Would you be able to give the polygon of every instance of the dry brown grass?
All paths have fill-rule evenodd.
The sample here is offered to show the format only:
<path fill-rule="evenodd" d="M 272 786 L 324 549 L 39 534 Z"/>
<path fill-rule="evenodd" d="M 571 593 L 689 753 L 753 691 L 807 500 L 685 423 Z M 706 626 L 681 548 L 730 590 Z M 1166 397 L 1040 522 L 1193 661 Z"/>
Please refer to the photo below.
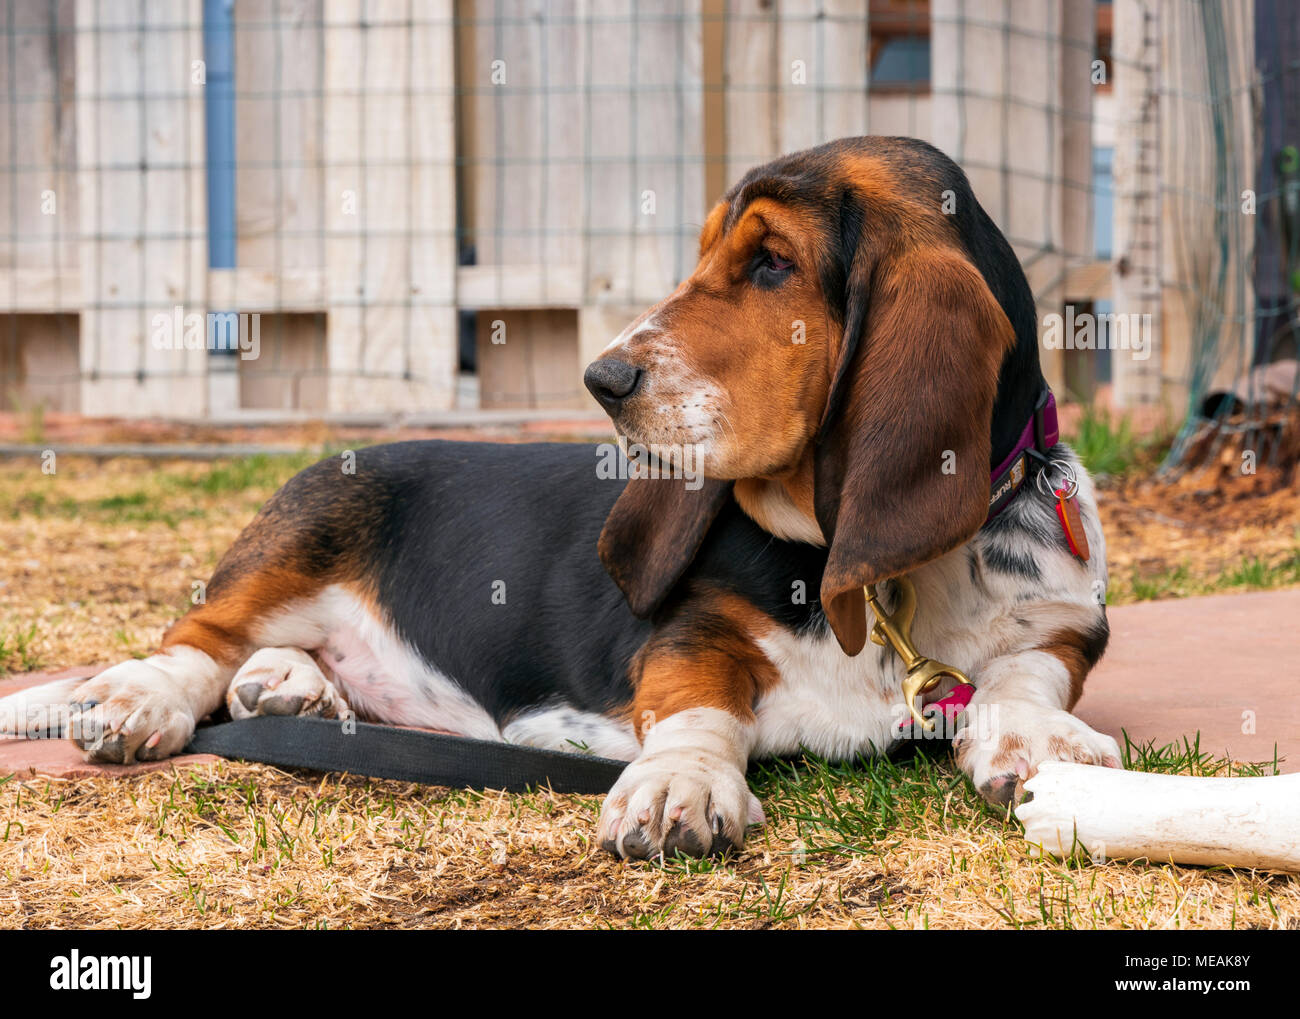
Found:
<path fill-rule="evenodd" d="M 162 467 L 140 460 L 113 460 L 100 463 L 84 458 L 61 457 L 53 476 L 20 461 L 0 461 L 0 639 L 36 627 L 29 653 L 41 664 L 107 663 L 152 650 L 168 623 L 187 607 L 194 581 L 205 581 L 217 560 L 275 485 L 209 492 L 200 487 L 213 470 L 210 464 L 174 463 Z M 0 660 L 0 669 L 19 665 Z"/>
<path fill-rule="evenodd" d="M 0 925 L 8 927 L 817 927 L 1300 927 L 1300 891 L 1293 877 L 1138 864 L 1068 865 L 1030 858 L 1014 824 L 984 812 L 947 769 L 948 794 L 909 801 L 899 828 L 857 845 L 827 848 L 825 829 L 800 819 L 826 809 L 825 800 L 768 789 L 769 822 L 737 860 L 722 864 L 624 865 L 592 845 L 598 797 L 479 794 L 349 778 L 290 775 L 264 766 L 224 764 L 167 775 L 57 782 L 11 780 L 0 789 Z M 845 782 L 845 806 L 861 790 Z"/>
<path fill-rule="evenodd" d="M 0 925 L 22 927 L 518 926 L 539 927 L 1160 927 L 1300 927 L 1300 878 L 1144 864 L 1065 864 L 1031 858 L 1014 822 L 989 812 L 950 765 L 924 762 L 834 768 L 816 762 L 754 779 L 770 820 L 738 858 L 718 864 L 623 865 L 592 846 L 599 797 L 483 794 L 229 764 L 120 780 L 53 781 L 17 775 L 0 784 Z M 52 478 L 31 464 L 0 462 L 0 638 L 9 649 L 0 669 L 107 662 L 148 651 L 256 507 L 296 465 L 279 462 L 232 467 L 182 463 L 94 462 L 62 458 Z M 1216 770 L 1220 762 L 1168 753 L 1135 763 L 1159 770 Z M 1138 559 L 1143 536 L 1119 526 L 1113 551 Z M 1178 553 L 1198 562 L 1201 546 L 1183 544 Z M 1204 554 L 1222 538 L 1206 533 Z"/>
<path fill-rule="evenodd" d="M 1212 478 L 1203 473 L 1189 474 L 1169 485 L 1144 478 L 1128 478 L 1101 493 L 1099 503 L 1106 535 L 1110 579 L 1109 604 L 1263 587 L 1300 585 L 1300 486 L 1258 490 L 1259 476 Z"/>

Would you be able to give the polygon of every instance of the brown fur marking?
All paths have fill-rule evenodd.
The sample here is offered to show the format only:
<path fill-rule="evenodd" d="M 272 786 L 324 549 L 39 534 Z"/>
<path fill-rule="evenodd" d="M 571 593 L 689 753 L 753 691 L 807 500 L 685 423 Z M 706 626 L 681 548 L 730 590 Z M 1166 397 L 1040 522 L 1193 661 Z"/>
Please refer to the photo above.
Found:
<path fill-rule="evenodd" d="M 1000 366 L 1015 337 L 1010 323 L 941 210 L 933 180 L 919 179 L 912 154 L 882 138 L 872 154 L 846 146 L 839 154 L 811 153 L 805 166 L 785 160 L 778 171 L 748 175 L 712 210 L 700 236 L 700 263 L 675 293 L 645 313 L 616 356 L 665 382 L 653 399 L 633 400 L 619 411 L 615 425 L 635 442 L 697 442 L 696 433 L 664 417 L 662 407 L 706 389 L 719 401 L 706 471 L 711 479 L 738 479 L 736 498 L 761 526 L 804 540 L 820 534 L 831 546 L 820 598 L 844 651 L 856 655 L 866 638 L 861 585 L 913 569 L 967 541 L 983 522 L 988 500 L 989 426 Z M 656 556 L 639 555 L 624 568 L 636 576 L 656 569 Z M 682 528 L 671 514 L 656 513 L 656 526 L 674 538 Z M 763 265 L 790 262 L 779 281 L 763 283 Z M 686 369 L 675 376 L 660 369 L 666 355 Z M 955 454 L 955 472 L 942 470 L 948 453 Z M 770 486 L 784 487 L 784 497 L 774 499 Z"/>
<path fill-rule="evenodd" d="M 1088 674 L 1099 658 L 1105 645 L 1105 629 L 1100 631 L 1101 639 L 1086 631 L 1064 628 L 1051 633 L 1039 649 L 1058 658 L 1066 668 L 1070 678 L 1070 687 L 1067 710 L 1072 710 L 1082 696 L 1084 683 Z"/>
<path fill-rule="evenodd" d="M 367 569 L 374 530 L 374 511 L 364 482 L 342 473 L 336 460 L 315 465 L 291 479 L 262 508 L 221 559 L 207 586 L 205 603 L 194 607 L 166 631 L 160 649 L 182 645 L 193 646 L 226 665 L 238 665 L 252 650 L 253 629 L 277 609 L 292 601 L 312 596 L 330 583 L 349 582 L 362 594 L 369 589 Z"/>
<path fill-rule="evenodd" d="M 1014 733 L 1008 733 L 1001 736 L 996 753 L 990 760 L 989 765 L 992 773 L 1009 772 L 1014 769 L 1017 753 L 1022 751 L 1028 754 L 1029 744 L 1023 737 Z"/>
<path fill-rule="evenodd" d="M 722 709 L 745 721 L 754 719 L 753 705 L 760 694 L 780 681 L 776 669 L 754 642 L 775 627 L 773 621 L 739 596 L 716 591 L 694 591 L 684 599 L 673 616 L 658 628 L 633 662 L 632 673 L 635 692 L 631 713 L 640 739 L 644 738 L 645 727 L 680 711 L 704 707 Z"/>

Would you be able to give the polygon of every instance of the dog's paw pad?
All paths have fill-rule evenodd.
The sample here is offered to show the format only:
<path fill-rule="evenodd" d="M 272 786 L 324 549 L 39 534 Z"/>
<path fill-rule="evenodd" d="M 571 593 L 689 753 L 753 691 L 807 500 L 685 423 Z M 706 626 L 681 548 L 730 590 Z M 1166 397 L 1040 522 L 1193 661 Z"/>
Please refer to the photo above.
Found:
<path fill-rule="evenodd" d="M 254 653 L 236 673 L 229 686 L 226 699 L 232 718 L 239 719 L 261 716 L 308 716 L 334 718 L 346 714 L 349 708 L 341 694 L 307 653 L 295 648 L 264 648 Z"/>

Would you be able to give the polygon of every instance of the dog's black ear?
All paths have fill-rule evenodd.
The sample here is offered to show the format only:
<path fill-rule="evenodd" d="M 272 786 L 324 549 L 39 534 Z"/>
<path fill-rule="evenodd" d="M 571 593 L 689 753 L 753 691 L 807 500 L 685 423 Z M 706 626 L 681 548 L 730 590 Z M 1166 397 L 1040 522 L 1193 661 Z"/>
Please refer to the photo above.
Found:
<path fill-rule="evenodd" d="M 959 251 L 941 246 L 916 248 L 875 261 L 858 257 L 846 283 L 845 332 L 832 373 L 833 385 L 815 452 L 814 510 L 830 550 L 819 593 L 824 612 L 844 651 L 852 656 L 863 648 L 867 634 L 864 586 L 909 571 L 969 540 L 986 520 L 989 496 L 990 426 L 1000 363 L 1013 341 L 1013 328 L 977 269 Z"/>
<path fill-rule="evenodd" d="M 598 542 L 598 552 L 607 571 L 624 594 L 635 616 L 648 618 L 665 599 L 694 558 L 716 516 L 731 495 L 732 482 L 697 478 L 698 487 L 690 488 L 684 478 L 635 478 L 630 479 L 608 516 Z"/>

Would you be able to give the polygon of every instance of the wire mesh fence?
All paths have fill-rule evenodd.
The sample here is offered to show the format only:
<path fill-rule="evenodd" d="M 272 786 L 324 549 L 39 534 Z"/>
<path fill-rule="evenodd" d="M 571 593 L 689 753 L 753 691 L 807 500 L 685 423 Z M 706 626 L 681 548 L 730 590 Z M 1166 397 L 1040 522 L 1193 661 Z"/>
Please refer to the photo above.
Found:
<path fill-rule="evenodd" d="M 776 155 L 849 134 L 906 134 L 928 139 L 963 164 L 981 201 L 1015 246 L 1038 299 L 1045 373 L 1060 394 L 1119 407 L 1163 405 L 1184 423 L 1171 465 L 1219 457 L 1226 443 L 1243 443 L 1267 460 L 1294 442 L 1300 312 L 1300 11 L 1280 0 L 650 0 L 8 0 L 0 43 L 0 384 L 7 410 L 40 407 L 91 415 L 233 416 L 585 407 L 580 368 L 625 324 L 691 272 L 697 234 L 710 206 L 746 169 Z"/>

